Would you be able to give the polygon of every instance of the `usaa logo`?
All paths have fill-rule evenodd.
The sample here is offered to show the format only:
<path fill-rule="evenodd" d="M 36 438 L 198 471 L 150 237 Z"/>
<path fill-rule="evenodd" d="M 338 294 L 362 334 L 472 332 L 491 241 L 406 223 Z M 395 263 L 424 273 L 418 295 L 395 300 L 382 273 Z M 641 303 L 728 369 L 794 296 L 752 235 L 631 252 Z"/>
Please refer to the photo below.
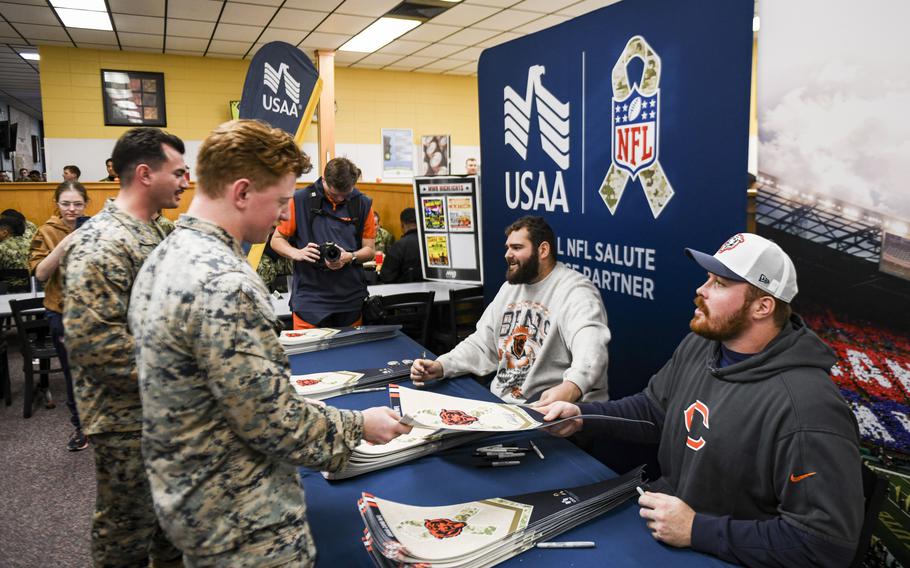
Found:
<path fill-rule="evenodd" d="M 509 86 L 504 86 L 504 143 L 512 148 L 522 159 L 526 161 L 532 122 L 536 117 L 540 138 L 540 144 L 543 151 L 559 169 L 553 172 L 549 182 L 546 171 L 505 171 L 506 204 L 511 209 L 557 211 L 570 212 L 562 173 L 569 167 L 570 106 L 568 102 L 562 102 L 543 85 L 542 80 L 545 70 L 544 65 L 533 65 L 528 70 L 525 94 L 521 95 Z"/>
<path fill-rule="evenodd" d="M 263 79 L 264 85 L 272 91 L 273 95 L 262 93 L 262 104 L 264 109 L 289 116 L 298 117 L 298 110 L 300 106 L 300 83 L 291 76 L 288 63 L 281 63 L 277 70 L 266 62 L 264 66 L 264 74 Z M 277 96 L 283 78 L 284 82 L 284 93 L 291 101 Z"/>

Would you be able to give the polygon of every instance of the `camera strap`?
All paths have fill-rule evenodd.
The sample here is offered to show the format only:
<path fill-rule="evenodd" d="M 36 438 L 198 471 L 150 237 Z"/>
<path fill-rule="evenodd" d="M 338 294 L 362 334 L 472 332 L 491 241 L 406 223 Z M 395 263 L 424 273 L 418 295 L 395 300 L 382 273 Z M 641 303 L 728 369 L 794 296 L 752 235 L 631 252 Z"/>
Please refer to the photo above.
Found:
<path fill-rule="evenodd" d="M 337 216 L 327 211 L 323 207 L 325 198 L 323 194 L 314 187 L 308 191 L 307 198 L 307 219 L 310 238 L 315 240 L 315 235 L 313 229 L 313 221 L 317 215 L 342 223 L 355 225 L 355 237 L 357 245 L 357 249 L 362 248 L 362 238 L 364 227 L 363 195 L 359 193 L 347 200 L 347 208 L 352 215 L 357 215 L 349 218 Z"/>

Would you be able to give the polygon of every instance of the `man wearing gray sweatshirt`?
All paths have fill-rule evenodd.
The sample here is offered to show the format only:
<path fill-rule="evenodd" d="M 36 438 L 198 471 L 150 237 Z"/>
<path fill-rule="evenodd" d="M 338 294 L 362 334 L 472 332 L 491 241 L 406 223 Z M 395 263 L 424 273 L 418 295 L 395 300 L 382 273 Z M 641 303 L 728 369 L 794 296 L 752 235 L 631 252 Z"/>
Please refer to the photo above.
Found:
<path fill-rule="evenodd" d="M 468 374 L 483 375 L 496 372 L 490 388 L 495 395 L 510 403 L 524 403 L 538 398 L 542 404 L 558 401 L 607 401 L 607 346 L 611 337 L 600 292 L 585 277 L 557 261 L 556 239 L 552 229 L 542 217 L 527 216 L 519 219 L 506 229 L 506 281 L 482 316 L 474 332 L 451 351 L 434 361 L 419 359 L 412 364 L 411 377 L 417 387 L 431 380 Z"/>

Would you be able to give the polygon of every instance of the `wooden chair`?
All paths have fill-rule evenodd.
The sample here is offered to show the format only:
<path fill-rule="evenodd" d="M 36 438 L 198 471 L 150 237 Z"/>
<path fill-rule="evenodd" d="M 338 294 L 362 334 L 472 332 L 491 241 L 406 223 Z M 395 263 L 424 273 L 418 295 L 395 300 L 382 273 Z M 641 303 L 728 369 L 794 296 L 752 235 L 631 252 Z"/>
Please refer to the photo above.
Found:
<path fill-rule="evenodd" d="M 475 331 L 477 322 L 481 317 L 484 307 L 483 288 L 478 286 L 456 290 L 450 290 L 449 295 L 449 311 L 447 325 L 444 329 L 437 331 L 433 336 L 433 350 L 440 354 L 448 352 L 469 335 Z"/>
<path fill-rule="evenodd" d="M 51 401 L 49 391 L 49 377 L 50 373 L 63 371 L 61 367 L 51 368 L 51 361 L 57 358 L 57 353 L 52 340 L 48 322 L 44 315 L 43 299 L 39 298 L 22 300 L 13 300 L 9 302 L 17 330 L 22 352 L 24 377 L 25 377 L 23 418 L 30 418 L 32 414 L 35 392 L 35 372 L 39 377 L 39 389 L 47 394 L 47 402 Z M 34 360 L 38 360 L 38 370 L 34 365 Z"/>
<path fill-rule="evenodd" d="M 402 332 L 409 336 L 423 346 L 426 346 L 429 338 L 429 327 L 435 292 L 421 292 L 382 296 L 382 306 L 384 313 L 384 324 L 402 324 Z"/>

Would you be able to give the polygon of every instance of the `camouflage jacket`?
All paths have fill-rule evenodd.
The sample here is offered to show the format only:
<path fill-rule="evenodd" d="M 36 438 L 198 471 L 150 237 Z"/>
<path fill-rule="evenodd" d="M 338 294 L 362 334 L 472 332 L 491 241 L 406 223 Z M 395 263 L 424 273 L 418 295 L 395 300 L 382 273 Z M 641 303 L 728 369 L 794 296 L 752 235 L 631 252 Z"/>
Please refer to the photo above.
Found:
<path fill-rule="evenodd" d="M 380 252 L 387 253 L 392 244 L 395 242 L 395 238 L 389 231 L 382 227 L 378 227 L 375 239 L 375 250 Z"/>
<path fill-rule="evenodd" d="M 294 465 L 304 465 L 332 471 L 342 468 L 362 436 L 362 413 L 308 404 L 292 390 L 288 360 L 277 339 L 275 315 L 266 288 L 241 253 L 240 243 L 215 224 L 183 214 L 174 233 L 148 258 L 133 287 L 129 318 L 138 343 L 137 362 L 143 405 L 143 451 L 157 516 L 170 539 L 186 553 L 195 556 L 217 554 L 241 545 L 252 532 L 266 531 L 279 540 L 309 529 L 305 522 L 305 503 Z M 315 549 L 306 551 L 314 559 Z"/>
<path fill-rule="evenodd" d="M 134 356 L 134 341 L 127 327 L 127 312 L 132 285 L 143 262 L 160 241 L 159 235 L 151 227 L 122 210 L 109 200 L 101 212 L 92 218 L 77 232 L 61 262 L 64 279 L 64 295 L 63 312 L 66 345 L 73 377 L 76 400 L 84 431 L 88 434 L 134 431 L 140 430 L 142 414 Z"/>
<path fill-rule="evenodd" d="M 28 261 L 30 244 L 34 235 L 37 230 L 37 226 L 30 221 L 26 221 L 26 229 L 22 236 L 11 236 L 0 242 L 0 268 L 5 269 L 16 269 L 29 270 L 29 265 Z M 21 288 L 29 286 L 28 279 L 18 278 L 10 278 L 5 280 L 11 288 Z"/>

